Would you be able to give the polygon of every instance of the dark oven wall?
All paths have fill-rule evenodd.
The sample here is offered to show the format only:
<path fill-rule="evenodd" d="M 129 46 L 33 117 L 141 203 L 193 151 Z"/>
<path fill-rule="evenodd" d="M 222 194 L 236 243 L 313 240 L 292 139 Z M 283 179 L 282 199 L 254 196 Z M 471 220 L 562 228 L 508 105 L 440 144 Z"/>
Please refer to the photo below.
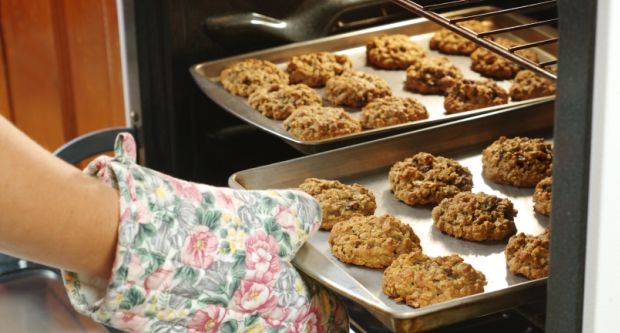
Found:
<path fill-rule="evenodd" d="M 377 25 L 413 16 L 386 0 L 310 0 L 294 1 L 272 0 L 257 1 L 239 0 L 216 1 L 206 0 L 135 0 L 134 6 L 141 102 L 141 134 L 145 149 L 147 166 L 182 178 L 217 185 L 225 185 L 229 175 L 236 171 L 300 156 L 301 154 L 280 140 L 243 123 L 214 104 L 202 93 L 193 81 L 187 69 L 194 64 L 250 51 L 365 27 L 361 22 Z M 296 29 L 280 32 L 271 30 L 251 28 L 239 23 L 247 20 L 251 11 L 278 19 L 297 22 Z M 369 17 L 379 18 L 368 23 Z M 501 6 L 501 1 L 494 1 Z"/>

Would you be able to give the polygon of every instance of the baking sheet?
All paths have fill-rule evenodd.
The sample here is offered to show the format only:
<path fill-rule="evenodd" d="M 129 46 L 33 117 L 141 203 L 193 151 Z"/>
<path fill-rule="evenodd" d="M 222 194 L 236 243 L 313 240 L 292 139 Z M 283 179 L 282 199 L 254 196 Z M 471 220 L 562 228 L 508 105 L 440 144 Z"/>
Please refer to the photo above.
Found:
<path fill-rule="evenodd" d="M 376 69 L 366 64 L 365 46 L 367 41 L 376 35 L 403 33 L 422 46 L 429 57 L 446 56 L 462 71 L 465 78 L 478 80 L 484 77 L 469 69 L 471 59 L 467 56 L 455 56 L 441 54 L 428 48 L 429 39 L 440 26 L 421 18 L 306 42 L 293 44 L 281 47 L 195 65 L 190 70 L 197 83 L 210 98 L 225 109 L 241 119 L 281 138 L 304 153 L 313 153 L 372 139 L 412 129 L 426 127 L 439 123 L 502 109 L 507 107 L 536 103 L 553 99 L 549 97 L 516 102 L 455 114 L 446 114 L 443 105 L 444 97 L 440 95 L 425 95 L 413 93 L 403 88 L 406 75 L 404 70 L 393 71 Z M 230 94 L 221 86 L 219 75 L 222 70 L 238 61 L 249 58 L 258 58 L 271 61 L 284 70 L 292 56 L 317 51 L 327 51 L 347 55 L 351 58 L 354 70 L 359 70 L 380 76 L 386 80 L 395 96 L 414 97 L 425 105 L 429 114 L 428 119 L 354 133 L 334 138 L 312 141 L 303 141 L 289 134 L 282 126 L 282 121 L 273 120 L 264 116 L 250 106 L 245 98 Z M 557 32 L 549 27 L 541 27 L 514 33 L 509 33 L 501 35 L 514 40 L 538 40 L 556 36 Z M 493 22 L 499 27 L 527 23 L 530 19 L 514 14 L 498 16 Z M 478 7 L 446 14 L 449 16 L 463 16 L 488 11 L 494 7 Z M 550 53 L 556 50 L 536 48 L 542 62 L 551 59 Z M 512 80 L 495 81 L 507 91 L 510 87 Z M 354 117 L 359 118 L 360 109 L 346 108 Z M 323 96 L 323 89 L 316 89 Z"/>
<path fill-rule="evenodd" d="M 510 198 L 518 212 L 515 222 L 518 232 L 539 235 L 548 224 L 548 218 L 534 213 L 532 199 L 533 188 L 525 189 L 491 183 L 482 177 L 481 152 L 484 147 L 501 135 L 513 136 L 525 134 L 550 138 L 552 122 L 552 102 L 541 105 L 511 109 L 414 132 L 285 162 L 239 172 L 230 177 L 230 186 L 251 189 L 266 188 L 295 187 L 308 177 L 335 179 L 348 183 L 358 182 L 367 187 L 374 193 L 377 201 L 376 215 L 390 213 L 411 226 L 419 237 L 425 254 L 435 256 L 457 253 L 486 276 L 488 282 L 483 293 L 417 309 L 393 301 L 383 294 L 381 287 L 382 271 L 343 264 L 331 254 L 327 241 L 328 232 L 318 232 L 300 251 L 295 260 L 296 265 L 303 271 L 334 290 L 358 302 L 372 312 L 389 327 L 396 331 L 421 331 L 497 311 L 543 297 L 542 287 L 546 279 L 531 281 L 507 272 L 504 251 L 507 241 L 484 243 L 464 241 L 443 234 L 433 227 L 430 208 L 414 208 L 396 200 L 390 190 L 387 178 L 390 165 L 422 150 L 456 159 L 471 170 L 474 182 L 473 190 Z M 527 123 L 517 123 L 517 119 L 528 119 Z"/>

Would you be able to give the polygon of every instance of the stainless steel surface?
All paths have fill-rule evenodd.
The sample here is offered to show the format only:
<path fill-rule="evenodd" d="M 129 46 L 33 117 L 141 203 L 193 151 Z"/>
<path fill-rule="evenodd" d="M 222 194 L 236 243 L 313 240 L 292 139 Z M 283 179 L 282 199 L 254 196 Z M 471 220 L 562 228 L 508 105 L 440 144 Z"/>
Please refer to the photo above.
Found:
<path fill-rule="evenodd" d="M 395 303 L 381 292 L 382 272 L 343 264 L 332 256 L 327 244 L 327 233 L 319 232 L 297 254 L 295 264 L 304 272 L 339 293 L 360 303 L 391 329 L 400 332 L 422 331 L 531 302 L 544 297 L 545 279 L 528 281 L 507 272 L 504 254 L 505 242 L 484 244 L 459 240 L 443 234 L 433 227 L 429 208 L 414 208 L 397 201 L 389 189 L 387 178 L 389 166 L 421 150 L 457 159 L 471 170 L 474 177 L 474 191 L 482 191 L 511 199 L 519 213 L 515 220 L 518 231 L 533 234 L 541 233 L 548 223 L 547 218 L 533 214 L 531 195 L 534 189 L 522 189 L 499 185 L 486 181 L 481 174 L 480 154 L 483 147 L 500 136 L 530 135 L 550 137 L 553 120 L 553 102 L 496 112 L 434 127 L 302 158 L 238 172 L 230 177 L 229 186 L 254 189 L 295 187 L 308 177 L 336 179 L 349 183 L 358 182 L 372 190 L 377 200 L 377 214 L 390 213 L 409 224 L 420 238 L 424 253 L 435 256 L 456 253 L 485 274 L 488 282 L 484 293 L 418 309 Z"/>
<path fill-rule="evenodd" d="M 428 41 L 439 26 L 421 18 L 302 43 L 298 43 L 276 48 L 200 64 L 193 66 L 190 70 L 194 78 L 203 91 L 215 102 L 237 117 L 283 139 L 288 143 L 304 153 L 313 153 L 366 141 L 409 130 L 430 126 L 436 124 L 519 105 L 523 105 L 554 99 L 549 97 L 519 102 L 461 113 L 446 115 L 443 105 L 444 96 L 415 94 L 404 89 L 405 71 L 394 71 L 378 70 L 366 65 L 365 48 L 366 42 L 376 35 L 400 33 L 406 34 L 425 48 L 429 56 L 439 56 L 439 52 L 428 50 Z M 383 77 L 389 83 L 394 95 L 414 97 L 421 101 L 429 110 L 429 119 L 376 129 L 329 139 L 314 141 L 302 141 L 292 136 L 281 126 L 282 122 L 267 118 L 249 106 L 246 99 L 229 94 L 219 83 L 219 74 L 223 69 L 240 60 L 253 57 L 272 61 L 284 69 L 292 56 L 317 51 L 327 51 L 350 55 L 353 62 L 353 68 Z M 513 40 L 526 40 L 531 37 L 543 36 L 547 38 L 554 36 L 554 30 L 547 27 L 526 30 L 526 36 L 521 30 L 510 34 Z M 448 56 L 453 63 L 462 70 L 465 78 L 480 79 L 480 75 L 469 69 L 470 61 L 469 57 L 457 56 Z M 509 15 L 498 18 L 495 23 L 500 27 L 529 23 L 530 19 L 517 15 Z M 449 13 L 450 17 L 457 17 L 492 11 L 495 7 L 481 7 Z M 549 60 L 552 56 L 542 49 L 537 50 L 543 61 Z M 506 89 L 510 88 L 511 80 L 497 82 Z M 354 117 L 359 117 L 359 110 L 348 109 Z M 322 94 L 322 89 L 317 90 Z"/>
<path fill-rule="evenodd" d="M 0 276 L 0 312 L 1 332 L 36 333 L 107 333 L 107 329 L 88 318 L 77 313 L 70 304 L 59 276 L 55 272 L 44 269 L 29 269 Z"/>
<path fill-rule="evenodd" d="M 451 14 L 440 14 L 434 11 L 468 4 L 479 5 L 484 0 L 468 0 L 448 1 L 426 5 L 422 4 L 422 1 L 404 0 L 391 0 L 395 3 L 413 12 L 440 24 L 449 29 L 523 66 L 551 79 L 557 79 L 557 53 L 555 49 L 559 39 L 556 34 L 550 38 L 525 41 L 519 45 L 507 48 L 488 39 L 482 38 L 508 32 L 521 31 L 558 22 L 557 16 L 550 19 L 519 24 L 515 24 L 486 32 L 477 33 L 459 25 L 456 23 L 472 19 L 495 18 L 502 15 L 556 6 L 556 0 L 543 1 L 536 3 L 502 9 L 493 10 L 487 13 L 468 15 L 453 19 Z M 542 46 L 547 44 L 549 49 L 553 49 L 553 59 L 549 59 L 536 63 L 515 53 L 517 50 Z"/>

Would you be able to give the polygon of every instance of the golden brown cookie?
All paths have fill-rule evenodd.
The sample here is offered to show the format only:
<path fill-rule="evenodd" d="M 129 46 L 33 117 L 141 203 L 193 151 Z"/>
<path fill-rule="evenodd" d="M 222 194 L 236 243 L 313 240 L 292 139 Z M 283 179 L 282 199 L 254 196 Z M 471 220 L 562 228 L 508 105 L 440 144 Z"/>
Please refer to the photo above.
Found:
<path fill-rule="evenodd" d="M 545 96 L 554 95 L 557 87 L 553 81 L 542 77 L 529 70 L 520 70 L 517 74 L 509 91 L 512 100 L 518 101 L 536 98 Z"/>
<path fill-rule="evenodd" d="M 499 55 L 483 47 L 480 47 L 471 54 L 471 69 L 485 76 L 501 80 L 512 79 L 521 68 L 518 64 Z M 539 62 L 538 54 L 531 50 L 520 50 L 515 52 L 518 55 L 528 59 L 535 63 Z M 507 39 L 498 37 L 493 39 L 494 42 L 508 48 L 518 45 L 517 44 Z"/>
<path fill-rule="evenodd" d="M 248 101 L 249 104 L 267 117 L 278 120 L 286 119 L 293 111 L 301 106 L 310 105 L 322 106 L 322 99 L 316 91 L 304 84 L 293 85 L 279 84 L 268 86 L 257 90 L 249 96 Z"/>
<path fill-rule="evenodd" d="M 418 60 L 426 56 L 423 48 L 412 40 L 407 36 L 402 34 L 395 34 L 393 35 L 384 35 L 375 37 L 367 43 L 366 50 L 367 60 L 373 67 L 391 70 L 405 69 Z"/>
<path fill-rule="evenodd" d="M 357 216 L 366 216 L 374 214 L 376 207 L 376 203 L 374 194 L 360 184 L 347 185 L 335 180 L 328 180 L 313 178 L 309 178 L 299 185 L 299 189 L 313 196 L 319 203 L 323 213 L 321 227 L 322 230 L 331 230 L 334 225 L 340 222 L 345 221 Z"/>
<path fill-rule="evenodd" d="M 288 84 L 289 79 L 287 74 L 276 67 L 273 63 L 263 60 L 250 58 L 236 63 L 222 71 L 220 75 L 221 82 L 224 88 L 231 93 L 243 97 L 247 97 L 259 88 L 276 84 Z"/>
<path fill-rule="evenodd" d="M 406 254 L 402 254 L 385 270 L 383 280 L 383 292 L 397 302 L 404 302 L 410 306 L 417 308 L 483 292 L 486 284 L 486 279 L 483 273 L 475 269 L 467 263 L 458 255 L 454 255 L 439 257 L 431 257 L 424 255 L 420 250 Z"/>
<path fill-rule="evenodd" d="M 334 225 L 330 233 L 328 241 L 333 255 L 341 261 L 345 263 L 374 268 L 382 269 L 390 265 L 400 254 L 409 253 L 413 251 L 421 251 L 420 241 L 409 225 L 403 223 L 392 215 L 386 214 L 381 216 L 357 216 Z"/>
<path fill-rule="evenodd" d="M 309 106 L 302 106 L 293 111 L 291 115 L 283 122 L 283 127 L 292 135 L 304 141 L 313 141 L 336 137 L 361 131 L 361 125 L 358 120 L 354 118 L 342 108 L 325 107 L 318 105 L 311 105 Z"/>
<path fill-rule="evenodd" d="M 290 76 L 290 84 L 303 83 L 311 87 L 323 87 L 329 78 L 340 75 L 344 72 L 351 69 L 352 65 L 350 58 L 345 55 L 339 55 L 328 52 L 317 52 L 294 56 L 288 64 L 287 71 Z"/>
<path fill-rule="evenodd" d="M 553 154 L 551 145 L 544 142 L 543 138 L 535 138 L 531 139 L 526 137 L 507 138 L 502 136 L 497 140 L 483 150 L 482 156 L 483 172 L 484 176 L 490 180 L 497 183 L 510 185 L 518 187 L 533 187 L 544 178 L 551 175 Z"/>
<path fill-rule="evenodd" d="M 454 160 L 439 156 L 436 157 L 428 153 L 420 152 L 413 156 L 405 159 L 394 164 L 389 171 L 389 178 L 390 186 L 396 198 L 410 205 L 417 205 L 438 204 L 442 199 L 453 197 L 459 192 L 470 191 L 473 185 L 471 173 L 468 168 L 461 165 Z"/>
<path fill-rule="evenodd" d="M 441 231 L 449 235 L 454 237 L 472 241 L 501 240 L 516 233 L 516 227 L 514 223 L 514 218 L 517 214 L 517 211 L 510 200 L 482 193 L 461 192 L 451 198 L 447 198 L 441 201 L 432 211 L 432 217 L 434 221 L 434 225 Z"/>
<path fill-rule="evenodd" d="M 478 46 L 477 44 L 447 29 L 443 28 L 434 34 L 429 43 L 429 47 L 433 50 L 437 50 L 442 53 L 457 55 L 470 55 Z M 493 24 L 488 21 L 481 21 L 472 20 L 463 22 L 457 24 L 478 33 L 488 31 L 493 29 Z"/>
<path fill-rule="evenodd" d="M 543 234 L 536 236 L 527 235 L 520 233 L 510 238 L 505 251 L 507 265 L 510 272 L 524 276 L 530 280 L 542 278 L 548 276 L 549 248 L 550 232 L 547 228 Z"/>
<path fill-rule="evenodd" d="M 460 70 L 445 57 L 435 57 L 433 58 L 424 58 L 407 68 L 405 86 L 409 90 L 419 93 L 426 94 L 443 94 L 451 87 L 455 85 L 457 81 L 463 79 L 463 75 Z"/>
<path fill-rule="evenodd" d="M 460 80 L 455 85 L 448 89 L 447 93 L 444 100 L 444 107 L 447 114 L 457 113 L 504 104 L 508 103 L 508 96 L 507 92 L 492 80 Z"/>
<path fill-rule="evenodd" d="M 391 95 L 391 89 L 385 80 L 375 75 L 358 71 L 348 71 L 339 76 L 333 77 L 327 81 L 325 91 L 325 99 L 333 105 L 342 106 L 346 106 L 358 108 L 362 107 L 374 99 Z"/>
<path fill-rule="evenodd" d="M 428 113 L 424 105 L 412 98 L 399 97 L 393 96 L 389 96 L 376 99 L 367 104 L 361 111 L 360 120 L 363 128 L 371 129 L 400 124 L 428 118 Z"/>
<path fill-rule="evenodd" d="M 552 177 L 546 177 L 539 182 L 536 186 L 533 196 L 534 206 L 534 211 L 538 213 L 546 216 L 550 216 L 551 212 L 552 185 Z"/>

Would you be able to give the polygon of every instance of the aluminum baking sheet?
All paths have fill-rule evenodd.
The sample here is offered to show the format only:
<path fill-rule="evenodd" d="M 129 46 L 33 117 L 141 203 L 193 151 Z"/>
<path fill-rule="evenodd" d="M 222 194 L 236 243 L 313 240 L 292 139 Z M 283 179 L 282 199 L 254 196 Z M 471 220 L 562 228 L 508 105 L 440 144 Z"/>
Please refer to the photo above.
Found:
<path fill-rule="evenodd" d="M 376 35 L 401 33 L 409 35 L 411 39 L 423 46 L 430 57 L 447 56 L 463 73 L 466 79 L 482 79 L 479 74 L 470 70 L 470 58 L 466 56 L 454 56 L 441 54 L 428 48 L 430 37 L 440 28 L 436 24 L 421 18 L 306 42 L 298 43 L 285 46 L 204 63 L 193 66 L 190 71 L 194 78 L 205 94 L 229 112 L 243 120 L 283 139 L 297 149 L 305 153 L 313 153 L 387 136 L 396 133 L 498 110 L 508 107 L 543 102 L 555 98 L 549 97 L 517 102 L 461 113 L 446 115 L 443 105 L 444 97 L 439 95 L 425 95 L 413 93 L 404 89 L 405 70 L 392 71 L 375 69 L 366 64 L 365 47 L 367 41 Z M 249 106 L 246 99 L 228 93 L 221 85 L 219 75 L 222 70 L 236 62 L 249 58 L 258 58 L 268 60 L 285 69 L 291 57 L 317 51 L 328 51 L 349 56 L 353 64 L 353 69 L 375 74 L 385 79 L 391 87 L 394 96 L 413 97 L 421 101 L 426 107 L 429 113 L 428 119 L 354 133 L 334 138 L 312 141 L 303 141 L 289 134 L 282 126 L 282 122 L 267 118 Z M 551 27 L 540 27 L 509 34 L 503 36 L 516 40 L 539 40 L 557 36 L 557 32 Z M 514 14 L 498 16 L 493 22 L 499 27 L 512 26 L 529 22 L 527 18 Z M 474 14 L 489 11 L 494 7 L 478 7 L 446 14 L 452 17 Z M 555 51 L 552 46 L 536 49 L 542 61 L 549 60 Z M 506 89 L 510 88 L 511 80 L 497 81 L 499 85 Z M 360 109 L 346 108 L 354 117 L 359 118 Z M 323 89 L 317 89 L 320 95 Z"/>
<path fill-rule="evenodd" d="M 532 199 L 533 189 L 525 189 L 491 183 L 482 176 L 481 152 L 484 147 L 500 136 L 526 135 L 550 138 L 552 122 L 553 103 L 518 108 L 462 120 L 456 122 L 306 157 L 239 172 L 230 177 L 230 186 L 252 189 L 295 187 L 308 177 L 335 179 L 348 183 L 361 183 L 373 192 L 377 201 L 376 215 L 390 213 L 411 226 L 421 240 L 424 253 L 433 256 L 459 254 L 469 263 L 485 274 L 488 282 L 483 293 L 417 309 L 393 301 L 383 294 L 381 287 L 382 271 L 343 264 L 331 254 L 327 241 L 328 233 L 319 231 L 296 255 L 295 263 L 302 271 L 341 294 L 356 301 L 373 313 L 392 330 L 400 332 L 417 332 L 498 311 L 544 297 L 544 279 L 530 281 L 507 272 L 504 254 L 505 242 L 480 243 L 461 240 L 442 234 L 432 226 L 431 208 L 414 208 L 396 200 L 388 187 L 388 170 L 392 164 L 418 152 L 425 151 L 456 159 L 472 171 L 474 184 L 473 190 L 510 198 L 518 212 L 515 222 L 519 233 L 538 234 L 549 224 L 548 218 L 534 213 Z M 528 119 L 528 123 L 517 120 Z"/>

